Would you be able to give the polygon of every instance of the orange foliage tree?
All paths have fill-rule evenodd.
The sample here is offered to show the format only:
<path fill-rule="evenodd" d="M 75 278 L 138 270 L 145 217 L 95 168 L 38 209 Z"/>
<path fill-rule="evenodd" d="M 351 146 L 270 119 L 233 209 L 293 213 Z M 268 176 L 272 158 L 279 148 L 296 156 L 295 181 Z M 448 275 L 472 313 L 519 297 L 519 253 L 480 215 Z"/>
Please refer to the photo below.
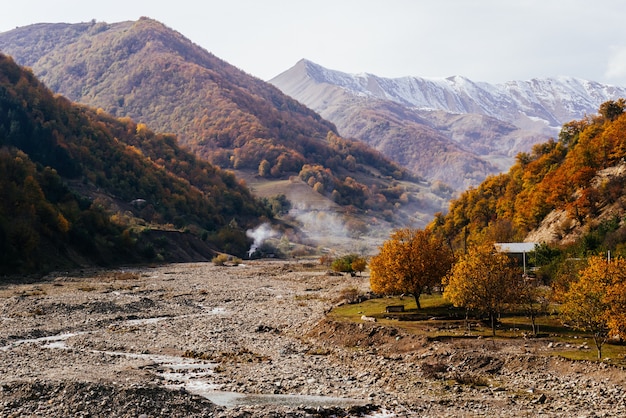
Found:
<path fill-rule="evenodd" d="M 448 275 L 442 280 L 445 287 L 444 297 L 457 306 L 487 314 L 489 317 L 493 335 L 496 331 L 496 316 L 505 309 L 507 305 L 518 301 L 521 288 L 521 272 L 516 268 L 512 266 L 510 258 L 505 254 L 497 252 L 493 243 L 488 243 L 470 247 L 467 253 L 461 256 Z"/>
<path fill-rule="evenodd" d="M 577 280 L 571 284 L 561 297 L 563 301 L 560 310 L 565 322 L 582 331 L 591 333 L 597 348 L 598 359 L 602 359 L 602 346 L 611 334 L 622 337 L 626 336 L 626 297 L 624 291 L 626 287 L 626 260 L 619 258 L 609 261 L 605 258 L 600 256 L 594 256 L 589 258 L 587 267 L 581 271 Z"/>
<path fill-rule="evenodd" d="M 453 253 L 440 237 L 429 230 L 423 230 L 404 228 L 395 231 L 388 240 L 383 243 L 378 254 L 371 258 L 369 265 L 371 273 L 370 280 L 372 291 L 382 294 L 399 294 L 408 293 L 413 295 L 418 309 L 422 308 L 418 298 L 427 287 L 438 285 L 450 269 L 453 262 Z"/>

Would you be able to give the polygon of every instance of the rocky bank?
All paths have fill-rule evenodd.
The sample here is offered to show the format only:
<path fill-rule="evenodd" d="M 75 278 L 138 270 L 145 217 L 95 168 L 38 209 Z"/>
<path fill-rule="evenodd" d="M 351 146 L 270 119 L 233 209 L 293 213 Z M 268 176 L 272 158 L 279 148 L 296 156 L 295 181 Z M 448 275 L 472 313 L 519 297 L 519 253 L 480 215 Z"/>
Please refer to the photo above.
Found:
<path fill-rule="evenodd" d="M 509 341 L 485 339 L 432 340 L 371 322 L 356 324 L 331 321 L 326 316 L 346 288 L 368 289 L 368 277 L 334 276 L 320 269 L 316 263 L 262 260 L 235 266 L 216 266 L 210 263 L 181 264 L 114 271 L 88 271 L 52 274 L 40 280 L 13 279 L 0 285 L 0 416 L 167 417 L 189 417 L 422 416 L 426 417 L 521 416 L 626 417 L 626 370 L 604 363 L 574 362 L 549 355 L 552 348 L 545 340 Z"/>

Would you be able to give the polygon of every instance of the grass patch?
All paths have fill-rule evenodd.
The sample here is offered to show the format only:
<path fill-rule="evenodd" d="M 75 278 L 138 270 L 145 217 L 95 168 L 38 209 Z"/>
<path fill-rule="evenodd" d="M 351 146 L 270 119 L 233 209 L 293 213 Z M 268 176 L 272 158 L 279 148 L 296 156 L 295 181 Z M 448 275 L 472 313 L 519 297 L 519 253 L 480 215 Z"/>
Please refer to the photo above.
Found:
<path fill-rule="evenodd" d="M 592 337 L 583 335 L 576 335 L 572 336 L 560 336 L 551 338 L 554 345 L 554 349 L 550 355 L 558 356 L 569 359 L 574 360 L 597 361 L 604 361 L 608 360 L 611 364 L 626 366 L 626 344 L 615 341 L 609 341 L 602 345 L 602 359 L 599 360 L 597 356 L 597 349 Z"/>
<path fill-rule="evenodd" d="M 535 323 L 537 332 L 537 336 L 544 337 L 564 336 L 573 337 L 581 334 L 570 328 L 564 327 L 557 315 L 542 315 L 536 318 Z M 527 336 L 532 337 L 532 327 L 531 320 L 523 314 L 518 314 L 514 315 L 508 315 L 500 317 L 500 327 L 503 335 L 510 337 L 518 337 Z"/>
<path fill-rule="evenodd" d="M 359 303 L 347 304 L 335 308 L 328 315 L 331 320 L 360 323 L 362 316 L 374 317 L 381 325 L 391 325 L 409 332 L 426 336 L 430 339 L 439 340 L 452 340 L 479 337 L 492 338 L 490 327 L 478 319 L 465 320 L 465 310 L 455 308 L 438 293 L 420 297 L 421 310 L 417 310 L 413 297 L 388 297 L 367 300 Z M 519 312 L 502 316 L 496 334 L 498 340 L 530 339 L 538 342 L 539 346 L 545 343 L 546 354 L 577 360 L 597 361 L 597 350 L 592 337 L 570 327 L 565 327 L 557 314 L 542 315 L 536 318 L 537 336 L 533 336 L 531 321 L 524 313 Z M 626 366 L 626 344 L 610 341 L 603 345 L 602 354 L 603 360 L 608 359 L 611 364 Z M 404 312 L 386 313 L 385 308 L 390 305 L 404 305 Z M 439 374 L 438 370 L 425 370 L 426 374 L 430 373 Z M 547 346 L 552 343 L 551 349 Z"/>
<path fill-rule="evenodd" d="M 477 374 L 467 373 L 455 373 L 453 378 L 458 384 L 465 385 L 473 387 L 487 387 L 490 383 L 488 379 L 483 376 Z"/>
<path fill-rule="evenodd" d="M 414 298 L 405 296 L 379 298 L 367 300 L 359 303 L 343 305 L 334 309 L 331 314 L 335 319 L 342 318 L 350 320 L 360 320 L 361 315 L 371 316 L 381 320 L 396 320 L 403 321 L 422 320 L 436 318 L 457 319 L 464 318 L 464 311 L 454 307 L 439 294 L 434 293 L 429 295 L 423 295 L 420 299 L 421 309 L 418 311 Z M 386 307 L 391 305 L 404 305 L 404 312 L 386 312 Z"/>
<path fill-rule="evenodd" d="M 407 296 L 390 297 L 371 299 L 358 303 L 341 305 L 332 310 L 328 316 L 335 321 L 360 322 L 362 316 L 375 317 L 378 323 L 393 325 L 411 332 L 425 334 L 429 336 L 450 335 L 463 334 L 465 329 L 465 311 L 454 307 L 438 293 L 423 295 L 420 299 L 421 309 L 418 311 L 414 298 Z M 391 305 L 404 305 L 404 312 L 386 313 L 386 307 Z"/>
<path fill-rule="evenodd" d="M 372 316 L 378 315 L 385 312 L 385 307 L 388 305 L 402 304 L 404 300 L 400 298 L 382 298 L 378 299 L 372 299 L 354 304 L 345 304 L 335 308 L 329 313 L 329 317 L 336 320 L 340 320 L 356 322 L 360 321 L 361 315 Z M 412 307 L 415 307 L 414 302 Z"/>
<path fill-rule="evenodd" d="M 431 295 L 423 295 L 420 299 L 420 303 L 422 308 L 419 312 L 413 297 L 390 297 L 371 299 L 355 304 L 347 304 L 336 308 L 331 312 L 331 316 L 342 317 L 346 319 L 355 320 L 360 319 L 361 315 L 365 315 L 383 319 L 386 317 L 396 319 L 399 317 L 407 316 L 420 313 L 430 317 L 444 312 L 447 314 L 452 305 L 439 294 L 433 294 Z M 404 305 L 404 312 L 397 312 L 392 314 L 386 313 L 386 307 L 392 305 Z"/>
<path fill-rule="evenodd" d="M 313 349 L 309 349 L 306 353 L 307 355 L 316 356 L 326 356 L 331 354 L 331 350 L 324 348 L 311 348 Z"/>

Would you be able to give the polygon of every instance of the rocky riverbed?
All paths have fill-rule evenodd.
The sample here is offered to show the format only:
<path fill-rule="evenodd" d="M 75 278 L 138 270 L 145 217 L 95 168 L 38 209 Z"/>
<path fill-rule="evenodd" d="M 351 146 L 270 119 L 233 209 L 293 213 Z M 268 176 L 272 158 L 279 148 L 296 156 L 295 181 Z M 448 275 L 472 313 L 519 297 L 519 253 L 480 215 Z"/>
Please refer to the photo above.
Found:
<path fill-rule="evenodd" d="M 369 279 L 330 275 L 314 263 L 263 260 L 236 266 L 216 266 L 212 264 L 179 264 L 149 268 L 52 274 L 39 280 L 14 279 L 0 285 L 0 416 L 187 417 L 423 416 L 442 417 L 475 416 L 616 416 L 626 416 L 626 372 L 620 367 L 590 362 L 573 362 L 549 355 L 551 348 L 546 340 L 516 341 L 465 339 L 434 341 L 367 321 L 357 324 L 330 321 L 324 314 L 339 302 L 343 290 L 351 287 L 367 293 Z"/>

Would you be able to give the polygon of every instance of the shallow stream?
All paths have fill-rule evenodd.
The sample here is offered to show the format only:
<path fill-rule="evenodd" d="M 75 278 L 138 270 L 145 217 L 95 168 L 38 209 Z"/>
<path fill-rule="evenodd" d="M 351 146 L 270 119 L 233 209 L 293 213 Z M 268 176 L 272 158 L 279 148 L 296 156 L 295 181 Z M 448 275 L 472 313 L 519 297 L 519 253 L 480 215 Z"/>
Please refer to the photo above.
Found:
<path fill-rule="evenodd" d="M 170 388 L 182 388 L 189 392 L 206 398 L 218 405 L 228 407 L 258 405 L 274 405 L 320 407 L 347 407 L 366 404 L 367 400 L 347 398 L 292 394 L 247 394 L 220 390 L 220 386 L 213 382 L 214 369 L 218 364 L 197 359 L 192 359 L 184 357 L 112 351 L 85 350 L 90 352 L 145 360 L 154 364 L 146 366 L 167 382 L 166 386 Z M 0 347 L 0 351 L 9 351 L 23 344 L 36 344 L 49 349 L 76 349 L 68 345 L 67 341 L 73 337 L 99 331 L 85 331 L 74 333 L 63 333 L 44 337 L 16 340 L 7 345 Z M 121 326 L 137 326 L 175 319 L 180 317 L 153 317 L 149 318 L 128 320 L 114 324 Z M 209 314 L 219 314 L 225 311 L 220 308 L 213 308 Z"/>

